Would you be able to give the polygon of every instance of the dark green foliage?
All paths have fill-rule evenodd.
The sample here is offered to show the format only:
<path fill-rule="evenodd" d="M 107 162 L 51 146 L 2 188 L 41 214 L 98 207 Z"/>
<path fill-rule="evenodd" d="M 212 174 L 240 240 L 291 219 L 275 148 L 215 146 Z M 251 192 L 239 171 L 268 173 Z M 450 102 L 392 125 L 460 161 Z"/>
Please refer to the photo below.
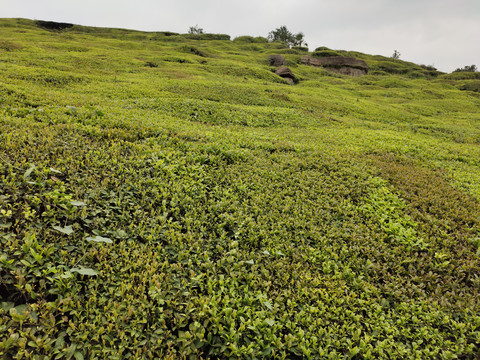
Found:
<path fill-rule="evenodd" d="M 40 21 L 36 21 L 37 26 L 49 30 L 61 31 L 72 27 L 75 25 L 69 23 L 65 23 L 49 21 L 45 21 L 39 20 Z"/>
<path fill-rule="evenodd" d="M 420 65 L 421 68 L 431 71 L 437 71 L 437 69 L 432 65 L 422 65 L 424 64 Z"/>
<path fill-rule="evenodd" d="M 145 67 L 146 66 L 150 67 L 155 68 L 159 66 L 159 64 L 152 61 L 148 61 L 145 63 Z"/>
<path fill-rule="evenodd" d="M 317 57 L 327 57 L 336 56 L 340 56 L 342 55 L 337 52 L 332 50 L 320 50 L 312 53 L 312 56 Z"/>
<path fill-rule="evenodd" d="M 301 52 L 307 52 L 309 51 L 308 47 L 304 46 L 293 46 L 292 48 L 293 50 L 297 50 Z"/>
<path fill-rule="evenodd" d="M 183 34 L 182 37 L 192 40 L 230 40 L 230 35 L 222 34 L 214 34 L 205 33 L 201 34 Z"/>
<path fill-rule="evenodd" d="M 181 48 L 181 51 L 184 52 L 196 55 L 202 57 L 207 57 L 208 55 L 203 51 L 195 47 L 191 46 L 185 46 Z"/>
<path fill-rule="evenodd" d="M 267 43 L 268 41 L 268 39 L 264 37 L 260 36 L 258 36 L 254 38 L 254 42 L 259 43 Z"/>
<path fill-rule="evenodd" d="M 459 86 L 459 89 L 462 90 L 472 91 L 476 92 L 480 92 L 480 81 L 476 80 L 477 81 L 470 81 Z"/>
<path fill-rule="evenodd" d="M 281 49 L 292 50 L 288 45 L 283 42 L 271 42 L 267 44 L 265 44 L 266 48 L 273 49 Z M 295 50 L 294 50 L 292 51 L 297 51 Z"/>
<path fill-rule="evenodd" d="M 422 71 L 422 73 L 428 77 L 434 77 L 439 75 L 440 73 L 434 66 L 430 65 L 420 65 L 420 67 L 427 71 Z"/>
<path fill-rule="evenodd" d="M 4 40 L 0 41 L 0 50 L 10 51 L 14 51 L 22 49 L 22 45 L 20 44 L 9 41 L 5 41 Z"/>
<path fill-rule="evenodd" d="M 204 30 L 197 25 L 195 26 L 193 26 L 189 27 L 189 29 L 188 33 L 191 34 L 204 34 Z"/>
<path fill-rule="evenodd" d="M 174 36 L 179 35 L 178 33 L 165 31 L 166 32 L 157 32 L 156 34 L 163 36 L 167 36 L 166 37 L 170 36 Z"/>
<path fill-rule="evenodd" d="M 285 43 L 288 47 L 297 46 L 301 47 L 304 46 L 308 46 L 304 39 L 304 34 L 300 33 L 294 34 L 289 31 L 286 26 L 282 26 L 272 31 L 268 34 L 268 40 L 272 42 L 280 42 Z"/>
<path fill-rule="evenodd" d="M 453 72 L 476 72 L 477 70 L 477 66 L 475 65 L 470 65 L 462 68 L 458 68 Z"/>
<path fill-rule="evenodd" d="M 391 61 L 392 62 L 384 62 L 383 64 L 379 65 L 379 68 L 384 71 L 391 74 L 406 74 L 411 70 L 403 64 Z"/>
<path fill-rule="evenodd" d="M 372 74 L 380 74 L 384 73 L 391 74 L 402 75 L 414 78 L 431 77 L 435 77 L 442 73 L 429 67 L 421 66 L 414 64 L 397 60 L 385 58 L 381 58 L 381 60 L 375 61 L 371 64 L 367 61 Z"/>
<path fill-rule="evenodd" d="M 480 80 L 480 72 L 452 72 L 452 73 L 444 75 L 444 78 L 448 80 Z"/>
<path fill-rule="evenodd" d="M 269 40 L 263 37 L 242 36 L 240 36 L 233 39 L 233 42 L 248 43 L 267 43 L 268 41 Z"/>

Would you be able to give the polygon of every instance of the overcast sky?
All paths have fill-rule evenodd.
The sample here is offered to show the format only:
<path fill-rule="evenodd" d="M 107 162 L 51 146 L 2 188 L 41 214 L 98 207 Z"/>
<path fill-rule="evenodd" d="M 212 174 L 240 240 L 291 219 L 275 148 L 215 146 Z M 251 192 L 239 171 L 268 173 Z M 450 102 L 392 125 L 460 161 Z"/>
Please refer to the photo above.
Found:
<path fill-rule="evenodd" d="M 442 71 L 450 72 L 459 67 L 475 64 L 480 68 L 480 0 L 266 0 L 74 0 L 0 0 L 0 18 L 17 17 L 64 22 L 101 27 L 115 27 L 151 31 L 169 31 L 185 33 L 190 26 L 198 25 L 207 32 L 229 34 L 233 38 L 240 35 L 267 36 L 268 32 L 285 24 L 292 33 L 303 32 L 311 50 L 323 45 L 333 49 L 352 50 L 391 57 L 395 49 L 399 51 L 402 59 L 420 64 L 433 65 Z"/>

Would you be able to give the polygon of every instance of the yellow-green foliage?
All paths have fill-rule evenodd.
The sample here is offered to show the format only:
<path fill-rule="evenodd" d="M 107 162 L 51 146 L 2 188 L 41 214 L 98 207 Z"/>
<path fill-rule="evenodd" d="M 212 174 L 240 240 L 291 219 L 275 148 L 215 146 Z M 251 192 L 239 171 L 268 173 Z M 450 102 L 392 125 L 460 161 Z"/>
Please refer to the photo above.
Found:
<path fill-rule="evenodd" d="M 221 35 L 202 37 L 73 26 L 62 31 L 47 31 L 24 19 L 2 19 L 0 27 L 0 357 L 6 359 L 215 359 L 219 358 L 338 359 L 475 359 L 480 357 L 480 98 L 477 92 L 458 88 L 475 78 L 439 74 L 427 67 L 381 57 L 338 51 L 367 61 L 372 74 L 356 79 L 299 64 L 299 49 L 286 56 L 299 84 L 291 86 L 271 72 L 267 55 L 289 52 L 280 45 L 245 36 L 232 41 Z"/>

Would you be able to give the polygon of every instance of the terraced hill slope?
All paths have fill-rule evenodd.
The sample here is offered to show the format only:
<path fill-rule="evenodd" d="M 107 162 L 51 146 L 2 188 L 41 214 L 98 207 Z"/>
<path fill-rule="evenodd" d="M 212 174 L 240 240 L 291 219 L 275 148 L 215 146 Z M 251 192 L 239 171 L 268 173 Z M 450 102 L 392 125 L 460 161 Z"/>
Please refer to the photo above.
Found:
<path fill-rule="evenodd" d="M 378 56 L 342 51 L 336 53 L 366 61 L 370 74 L 355 78 L 300 64 L 303 52 L 249 37 L 230 40 L 220 35 L 195 36 L 73 26 L 50 31 L 27 19 L 2 19 L 0 23 L 0 357 L 6 359 L 138 359 L 151 358 L 408 359 L 475 359 L 480 357 L 480 99 L 477 73 L 440 74 L 431 68 Z M 271 71 L 267 56 L 282 53 L 299 82 L 292 86 Z"/>

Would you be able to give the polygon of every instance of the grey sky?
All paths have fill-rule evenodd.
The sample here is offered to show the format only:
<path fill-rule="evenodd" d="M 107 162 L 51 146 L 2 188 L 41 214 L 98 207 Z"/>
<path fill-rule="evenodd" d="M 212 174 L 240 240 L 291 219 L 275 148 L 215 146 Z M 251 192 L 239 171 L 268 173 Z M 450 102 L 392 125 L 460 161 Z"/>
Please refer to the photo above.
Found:
<path fill-rule="evenodd" d="M 459 67 L 475 64 L 480 68 L 480 47 L 477 42 L 480 35 L 480 0 L 267 0 L 116 0 L 0 0 L 0 17 L 16 17 L 67 22 L 93 26 L 129 28 L 137 30 L 187 32 L 189 27 L 197 24 L 207 32 L 230 34 L 232 38 L 240 35 L 267 36 L 268 32 L 284 24 L 293 32 L 303 32 L 311 50 L 319 46 L 391 56 L 394 50 L 399 50 L 402 59 L 420 64 L 433 65 L 444 72 L 450 72 Z"/>

